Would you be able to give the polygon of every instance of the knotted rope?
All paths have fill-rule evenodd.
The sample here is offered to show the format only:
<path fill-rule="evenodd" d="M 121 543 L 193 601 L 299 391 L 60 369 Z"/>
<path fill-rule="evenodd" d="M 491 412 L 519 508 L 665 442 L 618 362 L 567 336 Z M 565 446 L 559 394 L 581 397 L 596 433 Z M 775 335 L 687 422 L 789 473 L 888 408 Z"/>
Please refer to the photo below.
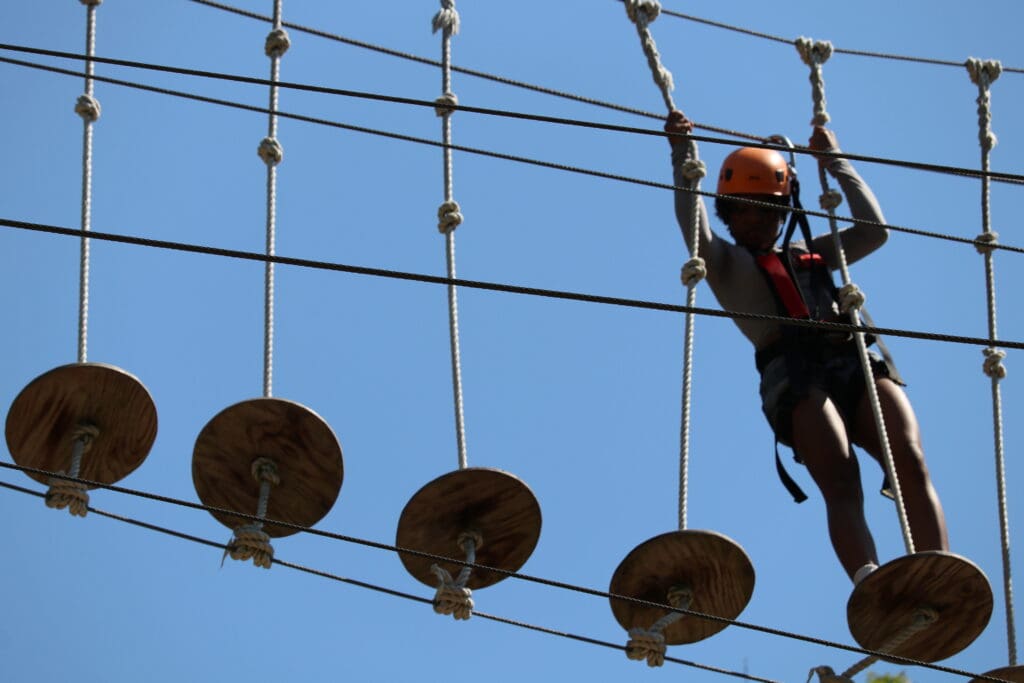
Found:
<path fill-rule="evenodd" d="M 895 654 L 898 649 L 916 635 L 933 625 L 938 619 L 938 613 L 932 608 L 922 608 L 915 611 L 912 622 L 896 633 L 877 650 L 882 653 Z M 850 680 L 859 673 L 863 671 L 880 659 L 878 656 L 872 655 L 861 660 L 845 671 L 838 680 Z"/>
<path fill-rule="evenodd" d="M 993 249 L 998 240 L 998 234 L 991 230 L 990 201 L 990 180 L 987 175 L 990 165 L 990 153 L 998 141 L 991 129 L 991 110 L 990 85 L 1001 75 L 1002 67 L 999 61 L 969 58 L 965 65 L 971 80 L 978 88 L 978 116 L 982 169 L 982 214 L 983 232 L 978 237 L 976 247 L 984 257 L 988 314 L 989 339 L 997 340 L 997 317 Z M 1017 657 L 1009 539 L 1009 531 L 1004 456 L 1002 407 L 1000 381 L 1008 373 L 1002 363 L 1006 353 L 994 347 L 983 349 L 984 356 L 983 371 L 991 380 L 995 461 L 1002 555 L 1009 664 L 1016 667 Z"/>
<path fill-rule="evenodd" d="M 814 116 L 811 121 L 812 125 L 822 126 L 829 122 L 830 118 L 826 110 L 826 104 L 821 66 L 831 57 L 833 50 L 832 44 L 827 41 L 815 41 L 805 37 L 796 38 L 795 46 L 803 62 L 811 68 L 810 78 L 814 107 Z"/>
<path fill-rule="evenodd" d="M 660 618 L 648 628 L 634 628 L 629 630 L 629 640 L 626 646 L 626 654 L 629 659 L 638 661 L 646 660 L 648 667 L 659 667 L 663 665 L 666 652 L 666 645 L 663 632 L 666 628 L 686 615 L 679 612 L 670 612 Z M 673 587 L 668 594 L 668 604 L 679 609 L 689 609 L 693 599 L 692 590 L 686 587 Z"/>
<path fill-rule="evenodd" d="M 252 559 L 255 566 L 269 569 L 272 565 L 274 551 L 268 534 L 263 530 L 263 521 L 255 521 L 238 526 L 224 553 L 233 559 L 244 561 Z M 276 464 L 271 458 L 261 457 L 252 462 L 251 473 L 260 486 L 256 516 L 262 519 L 266 517 L 271 487 L 281 484 Z"/>
<path fill-rule="evenodd" d="M 95 53 L 96 25 L 96 9 L 103 0 L 79 0 L 86 7 L 87 15 L 86 38 L 86 61 L 85 92 L 77 98 L 74 110 L 83 120 L 82 190 L 81 201 L 81 230 L 86 233 L 91 230 L 92 164 L 93 156 L 93 124 L 99 119 L 101 110 L 100 103 L 94 96 L 94 63 L 92 59 Z M 90 261 L 90 239 L 83 237 L 80 244 L 80 265 L 78 336 L 78 363 L 87 362 Z"/>
<path fill-rule="evenodd" d="M 433 603 L 433 608 L 436 613 L 444 615 L 451 615 L 457 620 L 468 620 L 471 616 L 474 605 L 472 598 L 472 592 L 466 585 L 471 575 L 472 567 L 468 565 L 462 567 L 457 578 L 453 580 L 449 572 L 437 564 L 431 564 L 431 571 L 438 578 L 439 584 Z M 458 544 L 465 552 L 467 562 L 471 564 L 476 563 L 476 552 L 483 544 L 482 538 L 478 532 L 464 532 L 459 535 Z"/>
<path fill-rule="evenodd" d="M 438 209 L 438 230 L 445 235 L 447 278 L 456 280 L 455 230 L 464 220 L 458 204 L 454 199 L 452 164 L 452 140 L 451 115 L 458 104 L 458 100 L 451 87 L 451 37 L 459 32 L 460 19 L 453 0 L 440 0 L 441 8 L 434 16 L 432 22 L 432 32 L 442 31 L 442 94 L 436 101 L 435 111 L 442 122 L 444 190 L 444 201 Z M 447 288 L 448 300 L 450 349 L 453 390 L 453 400 L 459 469 L 465 469 L 468 463 L 464 419 L 464 408 L 459 337 L 457 288 L 452 283 Z"/>
<path fill-rule="evenodd" d="M 661 4 L 656 0 L 625 0 L 624 4 L 628 17 L 635 25 L 654 80 L 662 95 L 669 112 L 676 109 L 670 92 L 674 89 L 672 74 L 663 65 L 655 42 L 648 28 L 649 24 L 656 20 L 661 10 Z"/>
<path fill-rule="evenodd" d="M 266 256 L 274 257 L 276 249 L 276 201 L 277 167 L 283 159 L 283 148 L 277 139 L 280 67 L 280 60 L 290 47 L 290 39 L 282 24 L 282 0 L 274 0 L 273 15 L 273 27 L 265 39 L 264 53 L 270 60 L 270 74 L 268 132 L 258 145 L 257 153 L 266 166 Z M 273 377 L 275 271 L 273 262 L 269 258 L 265 265 L 264 316 L 264 354 L 263 397 L 272 396 Z"/>
<path fill-rule="evenodd" d="M 893 460 L 892 451 L 863 333 L 858 331 L 854 335 L 869 401 L 875 422 L 882 451 L 882 459 L 896 506 L 907 554 L 914 554 L 914 544 Z M 852 282 L 835 212 L 841 200 L 840 192 L 830 188 L 824 165 L 819 163 L 818 168 L 822 194 L 819 199 L 822 208 L 827 210 L 834 248 L 843 283 L 840 293 L 843 310 L 850 316 L 852 324 L 862 326 L 860 310 L 865 298 L 860 289 Z M 825 108 L 825 97 L 821 66 L 832 54 L 832 45 L 826 41 L 812 41 L 808 38 L 798 38 L 795 45 L 804 63 L 810 67 L 814 110 L 813 125 L 822 126 L 830 120 Z"/>
<path fill-rule="evenodd" d="M 89 497 L 84 483 L 56 477 L 51 477 L 48 481 L 49 487 L 44 499 L 46 506 L 55 509 L 61 509 L 68 508 L 70 513 L 75 516 L 85 517 L 88 511 Z M 97 427 L 86 424 L 78 427 L 72 434 L 72 452 L 71 463 L 67 475 L 74 478 L 79 478 L 82 457 L 87 453 L 99 432 Z"/>

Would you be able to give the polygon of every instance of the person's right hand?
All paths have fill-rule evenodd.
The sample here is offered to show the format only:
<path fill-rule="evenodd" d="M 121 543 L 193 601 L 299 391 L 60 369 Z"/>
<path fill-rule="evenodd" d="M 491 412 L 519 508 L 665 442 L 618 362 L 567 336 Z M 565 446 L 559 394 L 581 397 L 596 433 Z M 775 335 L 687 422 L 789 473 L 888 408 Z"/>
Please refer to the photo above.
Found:
<path fill-rule="evenodd" d="M 685 135 L 689 135 L 693 129 L 693 123 L 680 111 L 674 110 L 668 114 L 664 128 L 665 132 L 673 134 L 668 137 L 670 145 L 674 148 L 678 145 L 685 144 L 686 140 L 680 136 Z"/>

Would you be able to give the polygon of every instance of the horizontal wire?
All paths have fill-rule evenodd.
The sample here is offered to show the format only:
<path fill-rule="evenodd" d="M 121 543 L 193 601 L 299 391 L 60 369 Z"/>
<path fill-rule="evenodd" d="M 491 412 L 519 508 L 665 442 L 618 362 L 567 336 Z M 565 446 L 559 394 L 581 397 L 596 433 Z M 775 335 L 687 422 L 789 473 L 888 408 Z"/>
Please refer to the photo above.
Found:
<path fill-rule="evenodd" d="M 716 193 L 702 191 L 660 182 L 562 164 L 456 144 L 448 144 L 438 141 L 282 111 L 277 111 L 276 115 L 280 117 L 330 127 L 458 151 L 493 158 L 644 186 L 685 192 L 711 198 L 718 197 Z M 164 95 L 262 114 L 270 113 L 268 108 L 114 78 L 92 75 L 93 80 Z M 878 226 L 904 233 L 1020 253 L 1024 253 L 1024 248 L 1000 243 L 988 244 L 969 238 L 891 224 L 886 224 L 836 215 L 835 220 Z M 56 67 L 0 56 L 0 62 L 81 78 L 81 73 Z M 822 218 L 833 218 L 825 212 L 791 208 L 791 211 Z M 757 205 L 757 201 L 739 198 L 744 202 Z M 696 139 L 709 139 L 692 136 Z"/>
<path fill-rule="evenodd" d="M 452 285 L 465 288 L 659 311 L 678 313 L 686 313 L 738 320 L 755 320 L 832 332 L 862 333 L 979 346 L 996 346 L 1009 349 L 1024 349 L 1024 341 L 1018 341 L 869 326 L 860 326 L 844 323 L 798 319 L 772 315 L 696 307 L 652 301 L 523 286 L 486 281 L 472 280 L 315 260 L 193 244 L 96 231 L 91 229 L 88 233 L 78 229 L 0 218 L 0 227 L 75 237 L 87 236 L 91 239 L 155 248 L 307 268 L 434 284 Z"/>
<path fill-rule="evenodd" d="M 795 41 L 788 38 L 707 19 L 663 8 L 660 13 L 678 18 L 776 42 L 793 45 Z M 965 61 L 960 62 L 923 57 L 910 56 L 880 52 L 833 47 L 833 53 L 907 62 L 913 62 L 925 64 L 965 68 Z M 1003 71 L 1013 73 L 1024 73 L 1024 68 L 1010 67 L 1003 66 Z"/>
<path fill-rule="evenodd" d="M 433 605 L 433 600 L 416 595 L 339 575 L 272 557 L 272 563 L 309 574 L 423 604 Z M 183 532 L 103 510 L 89 504 L 88 511 L 96 515 L 166 535 L 225 551 L 229 550 L 228 545 Z M 622 651 L 627 649 L 623 645 L 499 616 L 480 611 L 474 608 L 472 612 L 473 617 L 497 622 L 568 639 Z M 779 683 L 773 680 L 673 657 L 666 656 L 665 661 L 761 683 Z M 0 480 L 0 487 L 44 499 L 45 493 Z"/>
<path fill-rule="evenodd" d="M 277 526 L 321 537 L 373 548 L 492 572 L 511 578 L 597 597 L 622 601 L 645 607 L 651 607 L 757 632 L 859 654 L 883 657 L 893 662 L 919 666 L 946 673 L 1005 683 L 1002 679 L 985 676 L 896 655 L 844 644 L 824 639 L 660 603 L 480 564 L 460 559 L 321 530 L 292 523 L 193 502 L 68 475 L 62 472 L 56 472 L 10 463 L 0 462 L 1 468 L 76 482 L 87 486 L 182 507 L 230 516 L 243 520 Z"/>
<path fill-rule="evenodd" d="M 416 106 L 435 110 L 437 101 L 285 81 L 273 81 L 263 78 L 114 58 L 91 56 L 78 53 L 11 44 L 0 43 L 0 50 L 98 63 L 151 71 L 263 86 L 275 86 L 286 89 Z M 750 146 L 829 158 L 839 158 L 973 178 L 988 178 L 995 181 L 1024 185 L 1024 175 L 859 154 L 815 150 L 799 145 L 789 146 L 761 140 L 759 144 L 755 141 Z M 669 134 L 662 130 L 612 124 L 593 121 L 466 105 L 445 105 L 452 110 L 515 119 L 658 137 L 685 137 L 680 134 Z M 735 140 L 689 134 L 688 139 L 714 144 L 735 145 Z M 34 66 L 47 71 L 46 65 L 36 64 Z"/>

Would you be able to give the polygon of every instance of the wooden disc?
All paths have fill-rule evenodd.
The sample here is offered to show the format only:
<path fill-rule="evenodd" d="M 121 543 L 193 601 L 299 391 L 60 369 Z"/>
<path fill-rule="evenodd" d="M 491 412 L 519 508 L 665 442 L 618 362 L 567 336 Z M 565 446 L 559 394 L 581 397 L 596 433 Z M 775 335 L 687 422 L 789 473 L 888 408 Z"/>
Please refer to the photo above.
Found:
<path fill-rule="evenodd" d="M 742 548 L 726 536 L 706 531 L 683 530 L 666 533 L 649 539 L 632 550 L 616 569 L 609 587 L 611 593 L 667 605 L 669 590 L 676 586 L 687 586 L 694 592 L 690 610 L 733 620 L 741 613 L 751 598 L 755 579 L 752 564 Z M 728 623 L 685 616 L 663 630 L 666 644 L 693 643 L 713 635 L 726 627 Z M 646 606 L 613 598 L 610 603 L 614 616 L 624 629 L 648 628 L 667 613 L 664 609 Z"/>
<path fill-rule="evenodd" d="M 132 375 L 114 366 L 98 363 L 78 363 L 55 368 L 36 378 L 23 389 L 13 402 L 6 420 L 6 440 L 13 459 L 18 465 L 56 472 L 67 472 L 70 468 L 75 431 L 82 425 L 93 425 L 98 431 L 82 458 L 79 476 L 84 479 L 110 484 L 121 480 L 138 467 L 147 456 L 156 436 L 157 418 L 155 406 L 146 388 Z M 48 485 L 48 476 L 28 473 L 33 479 Z"/>
<path fill-rule="evenodd" d="M 252 462 L 265 456 L 275 462 L 280 483 L 270 489 L 266 517 L 307 527 L 316 523 L 331 509 L 339 494 L 343 478 L 343 458 L 341 448 L 333 431 L 319 415 L 299 403 L 273 398 L 258 398 L 241 402 L 225 409 L 208 422 L 198 436 L 193 453 L 192 472 L 195 488 L 200 499 L 206 505 L 255 515 L 257 511 L 260 484 L 252 475 Z M 213 512 L 213 516 L 231 530 L 249 521 L 232 515 Z M 266 524 L 263 529 L 270 537 L 281 537 L 296 533 L 295 529 Z"/>
<path fill-rule="evenodd" d="M 1024 683 L 1024 666 L 1009 666 L 990 671 L 983 674 L 986 676 L 1003 679 L 1012 683 Z M 971 683 L 983 683 L 981 679 L 972 679 Z"/>
<path fill-rule="evenodd" d="M 466 554 L 457 541 L 462 532 L 476 532 L 483 540 L 476 552 L 476 563 L 509 571 L 516 571 L 528 560 L 538 541 L 541 528 L 541 514 L 539 505 L 532 491 L 518 478 L 504 471 L 488 468 L 466 468 L 445 474 L 422 487 L 406 505 L 400 517 L 396 537 L 397 547 L 465 560 Z M 439 582 L 429 568 L 436 562 L 454 577 L 462 570 L 462 565 L 399 552 L 399 557 L 409 573 L 424 584 L 434 587 Z M 506 578 L 505 574 L 474 568 L 466 585 L 471 589 L 486 587 Z"/>
<path fill-rule="evenodd" d="M 917 609 L 930 608 L 938 612 L 938 620 L 891 653 L 897 655 L 930 663 L 950 657 L 968 646 L 983 631 L 989 620 L 993 607 L 993 597 L 989 583 L 983 572 L 969 560 L 947 552 L 925 551 L 902 557 L 885 564 L 870 574 L 856 586 L 848 602 L 847 613 L 850 631 L 856 641 L 866 649 L 878 650 L 912 622 Z"/>

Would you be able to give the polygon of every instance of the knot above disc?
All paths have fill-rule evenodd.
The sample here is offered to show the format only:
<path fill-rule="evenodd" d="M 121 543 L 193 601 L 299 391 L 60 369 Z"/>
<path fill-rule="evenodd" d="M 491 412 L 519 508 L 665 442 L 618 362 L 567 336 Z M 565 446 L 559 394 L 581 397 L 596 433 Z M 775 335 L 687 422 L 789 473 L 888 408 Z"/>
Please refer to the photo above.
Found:
<path fill-rule="evenodd" d="M 15 462 L 20 465 L 53 472 L 66 471 L 69 467 L 74 439 L 82 428 L 88 426 L 95 429 L 79 471 L 80 478 L 110 484 L 119 481 L 136 469 L 148 455 L 157 434 L 156 408 L 148 391 L 135 376 L 117 367 L 101 363 L 76 363 L 57 367 L 35 378 L 15 397 L 7 416 L 5 431 L 8 447 Z M 44 485 L 50 482 L 47 475 L 27 474 Z"/>
<path fill-rule="evenodd" d="M 909 625 L 920 608 L 934 610 L 938 615 L 937 622 L 909 639 L 891 654 L 927 662 L 935 662 L 951 656 L 967 647 L 986 627 L 993 609 L 993 597 L 989 583 L 983 572 L 969 560 L 948 552 L 926 551 L 898 558 L 880 567 L 862 580 L 855 588 L 848 602 L 847 615 L 851 634 L 862 648 L 878 650 Z"/>
<path fill-rule="evenodd" d="M 266 517 L 305 527 L 314 525 L 333 507 L 341 488 L 343 477 L 343 459 L 341 447 L 333 431 L 319 415 L 301 404 L 276 398 L 258 398 L 240 402 L 221 411 L 204 426 L 195 443 L 192 464 L 193 480 L 197 494 L 204 505 L 256 515 L 261 483 L 253 476 L 253 462 L 262 456 L 274 461 L 280 481 L 269 494 Z M 219 522 L 232 529 L 246 523 L 247 519 L 220 512 L 210 512 Z M 271 538 L 296 534 L 296 529 L 266 524 L 263 529 Z"/>
<path fill-rule="evenodd" d="M 742 548 L 726 536 L 706 531 L 683 530 L 670 532 L 652 538 L 635 547 L 618 566 L 611 580 L 609 593 L 667 605 L 669 591 L 680 585 L 689 586 L 693 595 L 689 610 L 733 620 L 742 612 L 751 598 L 755 579 L 752 564 Z M 696 642 L 715 634 L 728 626 L 727 622 L 687 615 L 665 628 L 663 635 L 667 644 L 679 644 Z M 634 628 L 648 628 L 668 612 L 664 609 L 612 598 L 611 608 L 618 623 L 627 631 Z"/>
<path fill-rule="evenodd" d="M 476 552 L 476 564 L 515 572 L 529 559 L 539 538 L 541 526 L 540 507 L 532 491 L 518 478 L 504 471 L 488 468 L 467 468 L 447 473 L 425 485 L 407 503 L 400 517 L 395 544 L 401 548 L 464 560 L 467 554 L 459 544 L 459 536 L 465 532 L 478 534 L 482 542 Z M 400 552 L 399 556 L 407 571 L 416 579 L 429 586 L 437 586 L 437 580 L 429 567 L 436 563 L 451 574 L 457 574 L 463 565 Z M 505 574 L 474 568 L 466 585 L 470 589 L 486 587 L 506 578 Z"/>

